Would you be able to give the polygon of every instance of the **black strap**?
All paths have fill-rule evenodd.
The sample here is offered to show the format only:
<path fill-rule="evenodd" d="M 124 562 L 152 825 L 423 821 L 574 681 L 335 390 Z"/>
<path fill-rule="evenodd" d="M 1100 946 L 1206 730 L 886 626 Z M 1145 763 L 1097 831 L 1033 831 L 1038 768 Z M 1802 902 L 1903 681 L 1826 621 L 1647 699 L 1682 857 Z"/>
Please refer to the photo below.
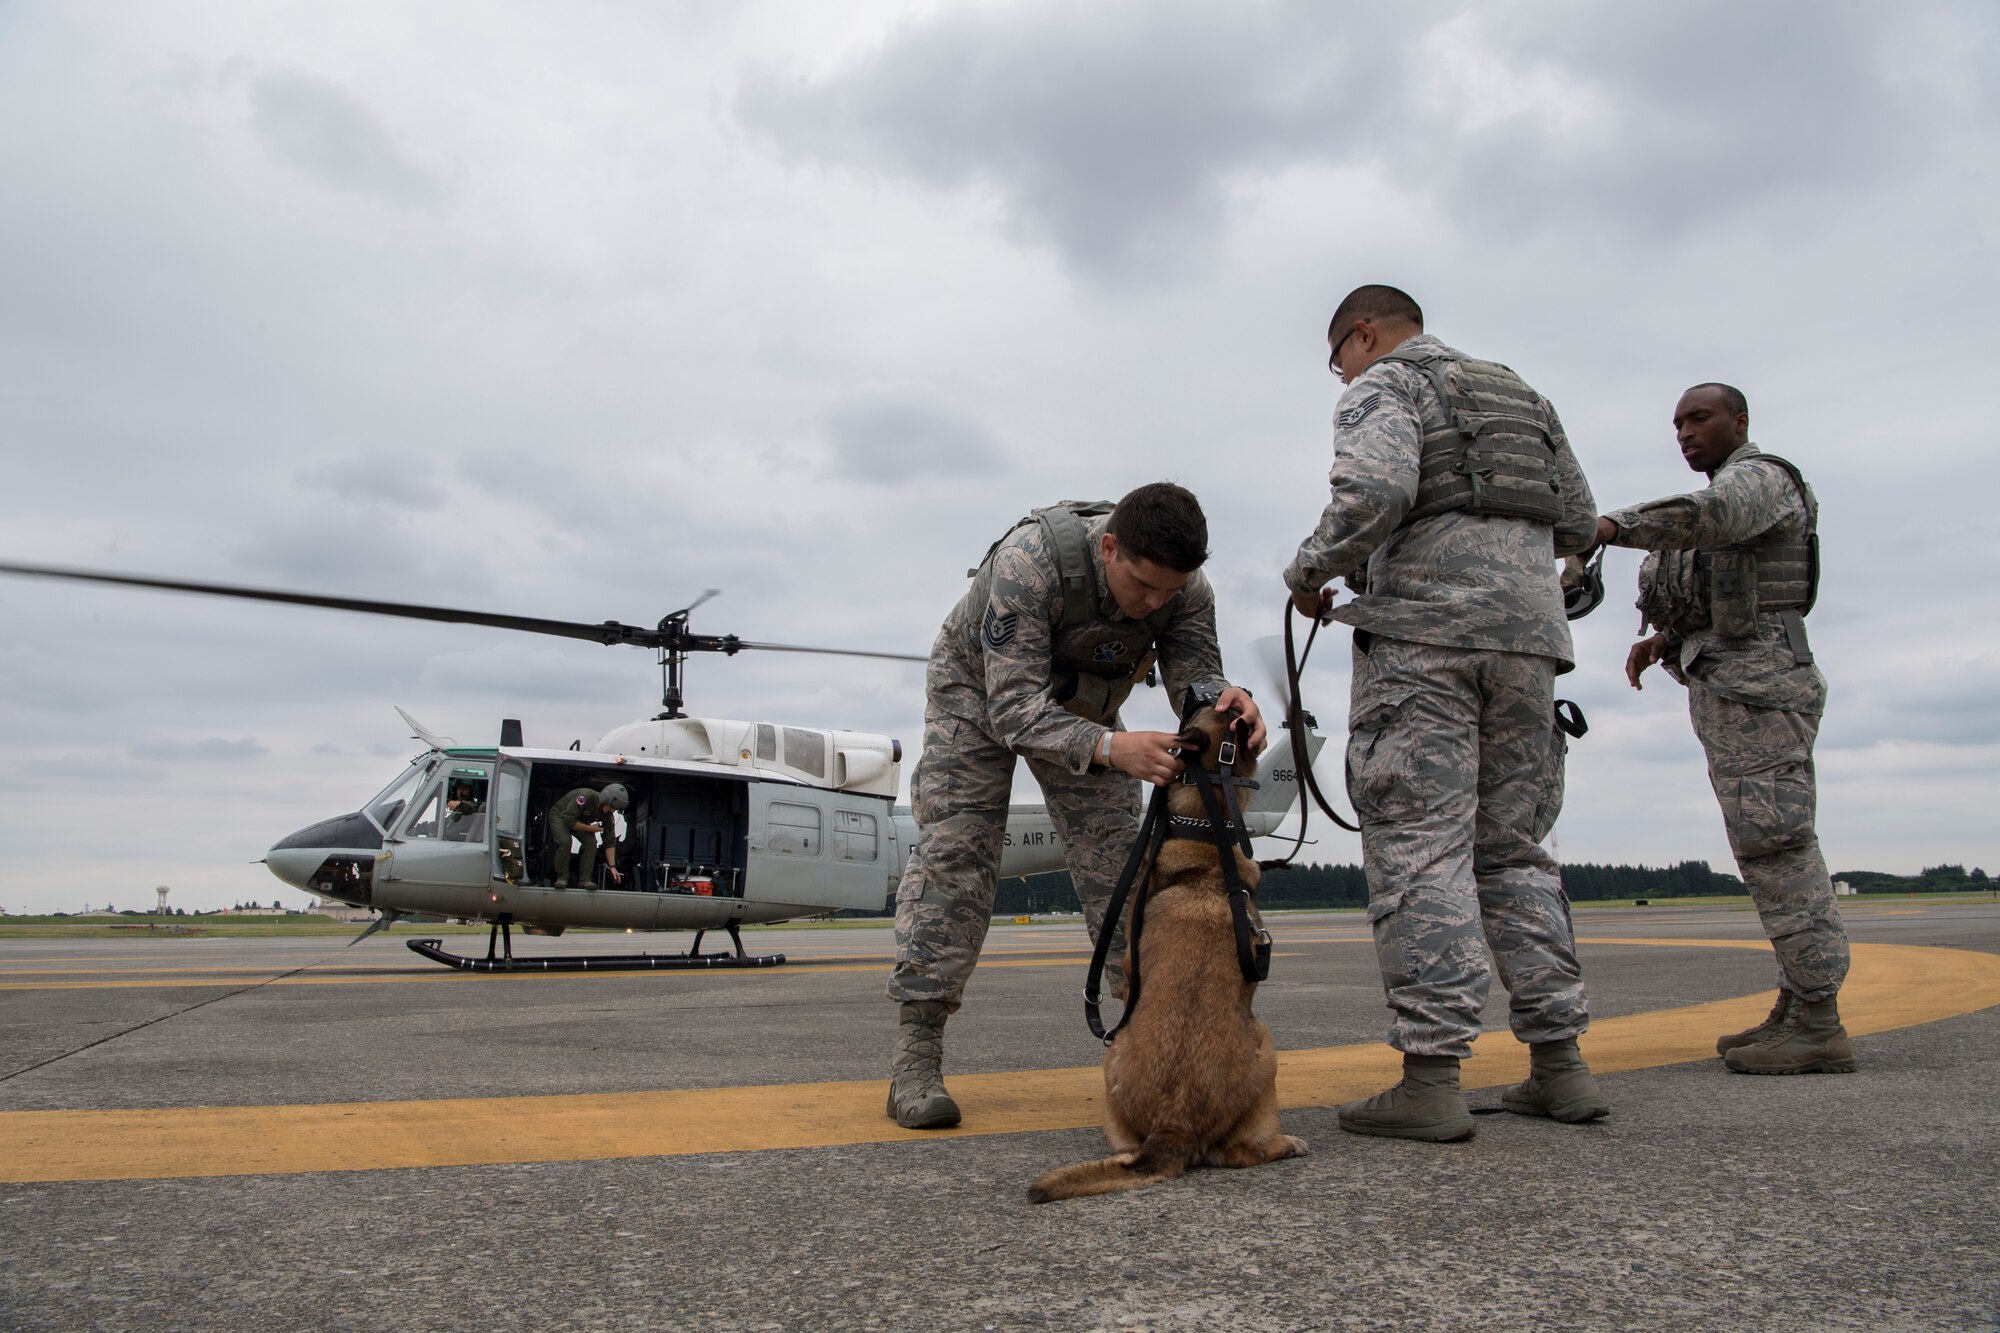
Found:
<path fill-rule="evenodd" d="M 1249 916 L 1249 891 L 1242 881 L 1236 865 L 1237 840 L 1230 836 L 1230 812 L 1225 806 L 1228 788 L 1218 795 L 1219 782 L 1199 763 L 1189 762 L 1186 771 L 1199 792 L 1211 826 L 1211 840 L 1215 846 L 1228 893 L 1239 968 L 1245 981 L 1254 984 L 1268 979 L 1270 940 L 1267 932 L 1253 931 Z M 1245 830 L 1241 840 L 1247 852 L 1249 840 Z"/>
<path fill-rule="evenodd" d="M 1565 699 L 1556 699 L 1553 704 L 1555 725 L 1570 738 L 1579 739 L 1587 733 L 1589 725 L 1579 705 L 1573 701 Z"/>
<path fill-rule="evenodd" d="M 1307 797 L 1341 828 L 1358 833 L 1358 824 L 1350 822 L 1332 807 L 1318 785 L 1305 739 L 1304 710 L 1301 694 L 1301 676 L 1320 626 L 1319 619 L 1313 617 L 1303 653 L 1295 650 L 1293 619 L 1295 606 L 1288 598 L 1284 614 L 1284 631 L 1287 682 L 1286 727 L 1290 736 L 1294 765 L 1301 791 L 1299 831 L 1290 840 L 1294 845 L 1284 858 L 1259 862 L 1261 869 L 1269 870 L 1288 866 L 1307 843 L 1306 832 L 1310 806 Z"/>
<path fill-rule="evenodd" d="M 1109 902 L 1096 939 L 1084 990 L 1086 1019 L 1092 1034 L 1108 1044 L 1130 1019 L 1139 996 L 1138 944 L 1143 927 L 1144 893 L 1134 900 L 1133 917 L 1128 933 L 1129 954 L 1123 1010 L 1117 1024 L 1107 1032 L 1103 1026 L 1100 1009 L 1100 985 L 1113 938 L 1128 895 L 1141 878 L 1140 871 L 1144 864 L 1148 877 L 1168 828 L 1167 787 L 1156 787 L 1127 861 Z"/>

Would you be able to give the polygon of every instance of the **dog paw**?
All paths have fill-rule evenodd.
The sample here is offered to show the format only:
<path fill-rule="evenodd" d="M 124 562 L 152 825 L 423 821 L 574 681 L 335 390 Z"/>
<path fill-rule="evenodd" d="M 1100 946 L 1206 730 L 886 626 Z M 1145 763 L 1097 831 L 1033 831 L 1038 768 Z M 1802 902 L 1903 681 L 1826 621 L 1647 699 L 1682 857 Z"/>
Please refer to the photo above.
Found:
<path fill-rule="evenodd" d="M 1280 1136 L 1281 1150 L 1272 1160 L 1294 1157 L 1303 1157 L 1308 1156 L 1310 1151 L 1306 1142 L 1302 1139 L 1295 1136 Z"/>

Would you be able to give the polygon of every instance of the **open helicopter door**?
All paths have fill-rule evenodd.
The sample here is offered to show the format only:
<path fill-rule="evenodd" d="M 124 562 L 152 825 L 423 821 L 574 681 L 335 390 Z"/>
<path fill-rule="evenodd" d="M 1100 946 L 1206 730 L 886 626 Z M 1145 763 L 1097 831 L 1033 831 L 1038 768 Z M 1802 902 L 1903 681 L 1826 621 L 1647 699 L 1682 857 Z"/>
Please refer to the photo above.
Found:
<path fill-rule="evenodd" d="M 891 805 L 886 799 L 788 784 L 759 782 L 750 787 L 747 897 L 763 902 L 816 907 L 828 911 L 844 909 L 881 910 L 886 900 L 890 883 Z"/>

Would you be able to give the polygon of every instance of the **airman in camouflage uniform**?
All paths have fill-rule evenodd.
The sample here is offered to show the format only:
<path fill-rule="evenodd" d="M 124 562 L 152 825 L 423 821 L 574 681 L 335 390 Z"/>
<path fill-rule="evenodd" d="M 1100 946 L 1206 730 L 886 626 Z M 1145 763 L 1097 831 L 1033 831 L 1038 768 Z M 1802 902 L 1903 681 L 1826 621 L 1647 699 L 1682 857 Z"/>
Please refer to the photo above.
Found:
<path fill-rule="evenodd" d="M 580 847 L 575 882 L 584 887 L 595 887 L 594 870 L 601 837 L 608 873 L 615 882 L 622 883 L 622 875 L 616 865 L 616 843 L 610 829 L 613 812 L 627 808 L 628 796 L 623 785 L 613 783 L 600 790 L 584 787 L 571 790 L 553 803 L 547 816 L 549 879 L 555 887 L 567 887 L 570 882 L 569 869 L 572 840 Z"/>
<path fill-rule="evenodd" d="M 1198 568 L 1206 557 L 1207 529 L 1196 499 L 1179 486 L 1159 482 L 1133 491 L 1115 508 L 1054 506 L 1019 524 L 995 544 L 938 636 L 929 660 L 924 748 L 911 785 L 919 839 L 897 889 L 896 960 L 887 992 L 902 1007 L 888 1112 L 908 1128 L 957 1125 L 960 1113 L 941 1080 L 941 1029 L 958 1007 L 989 927 L 1016 755 L 1023 756 L 1044 793 L 1093 941 L 1138 828 L 1137 778 L 1164 783 L 1180 771 L 1170 732 L 1126 732 L 1117 716 L 1124 699 L 1156 662 L 1176 709 L 1189 688 L 1207 682 L 1224 690 L 1216 706 L 1240 711 L 1263 736 L 1255 703 L 1223 680 L 1212 589 Z M 1114 948 L 1113 993 L 1121 993 L 1122 948 Z"/>
<path fill-rule="evenodd" d="M 1475 1126 L 1458 1085 L 1458 1065 L 1479 1033 L 1492 956 L 1509 994 L 1512 1031 L 1531 1047 L 1532 1077 L 1503 1096 L 1505 1109 L 1575 1122 L 1601 1117 L 1609 1109 L 1575 1047 L 1588 1018 L 1567 901 L 1554 860 L 1541 846 L 1561 808 L 1561 741 L 1554 726 L 1553 677 L 1574 667 L 1557 560 L 1592 546 L 1595 514 L 1590 491 L 1553 408 L 1506 367 L 1471 359 L 1424 332 L 1417 303 L 1393 287 L 1364 286 L 1345 299 L 1328 329 L 1334 369 L 1348 385 L 1337 410 L 1331 501 L 1284 576 L 1298 609 L 1355 627 L 1347 764 L 1349 794 L 1360 822 L 1372 927 L 1392 1020 L 1389 1043 L 1404 1053 L 1404 1080 L 1376 1097 L 1340 1107 L 1340 1125 L 1353 1132 L 1440 1141 L 1471 1137 Z M 1359 595 L 1336 609 L 1328 582 L 1339 577 Z"/>
<path fill-rule="evenodd" d="M 1707 489 L 1607 513 L 1598 521 L 1600 541 L 1650 551 L 1642 570 L 1640 607 L 1656 632 L 1630 649 L 1626 671 L 1634 688 L 1654 661 L 1687 687 L 1691 721 L 1704 750 L 1732 851 L 1776 953 L 1781 990 L 1770 1016 L 1754 1028 L 1718 1039 L 1729 1069 L 1757 1073 L 1849 1072 L 1856 1063 L 1834 999 L 1850 964 L 1848 940 L 1814 828 L 1816 793 L 1812 752 L 1827 690 L 1807 643 L 1803 620 L 1817 591 L 1816 500 L 1795 468 L 1749 442 L 1747 404 L 1737 389 L 1706 383 L 1684 393 L 1674 418 L 1683 457 L 1711 480 Z"/>

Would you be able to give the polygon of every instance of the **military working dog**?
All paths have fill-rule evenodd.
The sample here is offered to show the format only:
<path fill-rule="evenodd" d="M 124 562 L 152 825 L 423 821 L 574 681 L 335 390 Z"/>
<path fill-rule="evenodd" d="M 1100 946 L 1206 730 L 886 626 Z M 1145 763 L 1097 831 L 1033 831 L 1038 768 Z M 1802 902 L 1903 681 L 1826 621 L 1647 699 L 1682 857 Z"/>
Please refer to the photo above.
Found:
<path fill-rule="evenodd" d="M 1028 1190 L 1032 1202 L 1124 1191 L 1179 1177 L 1195 1166 L 1248 1167 L 1307 1153 L 1305 1141 L 1280 1133 L 1274 1047 L 1267 1026 L 1251 1012 L 1256 985 L 1242 974 L 1220 850 L 1210 840 L 1179 833 L 1166 842 L 1136 890 L 1144 913 L 1143 931 L 1134 933 L 1143 957 L 1128 960 L 1128 975 L 1141 978 L 1127 1024 L 1108 1043 L 1103 1063 L 1106 1093 L 1105 1133 L 1116 1154 L 1044 1173 Z M 1181 760 L 1215 774 L 1230 734 L 1230 717 L 1207 709 L 1194 717 L 1181 733 Z M 1170 789 L 1168 813 L 1207 826 L 1206 806 L 1197 787 L 1185 781 Z M 1254 896 L 1260 874 L 1257 865 L 1232 844 L 1237 873 Z M 1257 765 L 1245 746 L 1236 746 L 1231 773 L 1247 778 Z"/>

